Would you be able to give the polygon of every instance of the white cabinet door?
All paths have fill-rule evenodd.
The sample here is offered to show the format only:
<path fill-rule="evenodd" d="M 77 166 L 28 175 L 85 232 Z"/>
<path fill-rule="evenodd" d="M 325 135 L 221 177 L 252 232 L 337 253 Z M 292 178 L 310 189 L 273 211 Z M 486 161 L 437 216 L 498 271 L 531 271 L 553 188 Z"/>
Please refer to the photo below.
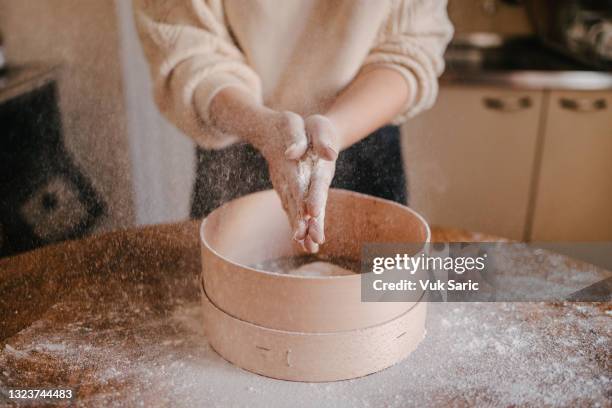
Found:
<path fill-rule="evenodd" d="M 404 155 L 409 184 L 410 205 L 425 216 L 431 224 L 457 227 L 517 239 L 524 239 L 528 209 L 542 98 L 542 92 L 532 91 L 503 90 L 485 87 L 446 87 L 441 89 L 438 101 L 434 108 L 406 124 L 404 128 Z"/>
<path fill-rule="evenodd" d="M 612 240 L 612 92 L 564 92 L 558 91 L 550 94 L 543 149 L 542 161 L 535 204 L 533 227 L 531 238 L 535 240 L 583 241 L 600 240 Z"/>

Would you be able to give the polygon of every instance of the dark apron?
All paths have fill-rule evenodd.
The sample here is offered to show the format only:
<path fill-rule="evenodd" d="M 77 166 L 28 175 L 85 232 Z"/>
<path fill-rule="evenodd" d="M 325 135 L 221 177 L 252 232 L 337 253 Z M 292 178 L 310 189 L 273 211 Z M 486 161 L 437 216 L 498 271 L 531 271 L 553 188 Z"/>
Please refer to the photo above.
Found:
<path fill-rule="evenodd" d="M 387 126 L 378 130 L 339 154 L 334 178 L 331 187 L 341 188 L 391 200 L 403 204 L 407 203 L 406 181 L 401 154 L 399 127 Z M 191 214 L 193 218 L 202 218 L 222 204 L 235 198 L 254 192 L 272 188 L 265 159 L 249 144 L 237 144 L 221 150 L 209 150 L 197 149 L 197 169 Z"/>

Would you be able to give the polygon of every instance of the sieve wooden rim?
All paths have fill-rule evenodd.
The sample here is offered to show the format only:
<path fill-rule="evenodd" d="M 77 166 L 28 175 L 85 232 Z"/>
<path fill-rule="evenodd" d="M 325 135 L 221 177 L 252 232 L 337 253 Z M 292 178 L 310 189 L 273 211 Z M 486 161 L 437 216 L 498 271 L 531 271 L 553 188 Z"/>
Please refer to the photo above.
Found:
<path fill-rule="evenodd" d="M 310 382 L 322 382 L 344 380 L 363 376 L 374 373 L 389 367 L 404 359 L 417 348 L 425 334 L 425 323 L 427 304 L 422 298 L 401 315 L 390 321 L 369 328 L 328 333 L 314 333 L 294 332 L 268 328 L 238 319 L 222 311 L 208 298 L 203 280 L 201 282 L 202 303 L 204 311 L 204 321 L 206 334 L 211 347 L 226 360 L 250 372 L 277 379 Z"/>
<path fill-rule="evenodd" d="M 268 328 L 299 332 L 334 332 L 368 327 L 391 320 L 404 313 L 413 306 L 416 302 L 361 302 L 361 275 L 352 275 L 325 277 L 310 277 L 281 274 L 257 269 L 237 263 L 216 251 L 207 241 L 205 233 L 207 221 L 217 213 L 232 205 L 240 205 L 248 200 L 266 199 L 265 195 L 277 194 L 272 190 L 267 190 L 242 197 L 225 204 L 214 211 L 201 223 L 200 234 L 202 254 L 202 277 L 208 289 L 208 296 L 218 308 L 235 318 Z M 422 243 L 424 248 L 430 240 L 430 229 L 423 217 L 412 209 L 391 201 L 345 190 L 330 189 L 330 200 L 340 197 L 361 201 L 366 205 L 374 206 L 372 203 L 385 208 L 393 208 L 409 216 L 425 237 Z"/>

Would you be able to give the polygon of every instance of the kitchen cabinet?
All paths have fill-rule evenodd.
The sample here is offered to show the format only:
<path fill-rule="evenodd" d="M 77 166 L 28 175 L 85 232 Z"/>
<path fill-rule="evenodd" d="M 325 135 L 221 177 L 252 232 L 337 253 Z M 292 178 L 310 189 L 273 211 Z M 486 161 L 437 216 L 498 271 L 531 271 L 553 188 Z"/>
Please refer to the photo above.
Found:
<path fill-rule="evenodd" d="M 535 241 L 569 241 L 612 240 L 612 92 L 591 92 L 551 91 L 549 95 L 547 113 L 543 132 L 542 155 L 535 193 L 533 221 L 530 238 Z"/>
<path fill-rule="evenodd" d="M 451 226 L 522 240 L 541 241 L 612 241 L 612 91 L 531 90 L 527 91 L 491 86 L 443 86 L 435 107 L 404 126 L 404 154 L 409 185 L 410 205 L 425 216 L 431 224 Z"/>
<path fill-rule="evenodd" d="M 404 127 L 404 154 L 409 187 L 410 205 L 425 216 L 430 223 L 479 231 L 522 240 L 526 231 L 543 95 L 540 91 L 524 91 L 486 87 L 448 86 L 441 89 L 436 105 L 430 110 L 410 121 Z"/>

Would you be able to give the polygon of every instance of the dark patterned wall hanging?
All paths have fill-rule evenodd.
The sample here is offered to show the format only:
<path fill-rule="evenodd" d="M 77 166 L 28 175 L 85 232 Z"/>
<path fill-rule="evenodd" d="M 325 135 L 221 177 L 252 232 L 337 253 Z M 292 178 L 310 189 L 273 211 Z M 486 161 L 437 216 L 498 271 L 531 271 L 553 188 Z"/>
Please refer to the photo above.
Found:
<path fill-rule="evenodd" d="M 58 104 L 56 81 L 38 68 L 9 70 L 4 77 L 4 83 L 0 78 L 0 257 L 10 255 L 51 243 L 82 236 L 91 230 L 95 223 L 104 213 L 104 203 L 93 188 L 91 182 L 74 162 L 64 147 L 60 114 Z"/>

